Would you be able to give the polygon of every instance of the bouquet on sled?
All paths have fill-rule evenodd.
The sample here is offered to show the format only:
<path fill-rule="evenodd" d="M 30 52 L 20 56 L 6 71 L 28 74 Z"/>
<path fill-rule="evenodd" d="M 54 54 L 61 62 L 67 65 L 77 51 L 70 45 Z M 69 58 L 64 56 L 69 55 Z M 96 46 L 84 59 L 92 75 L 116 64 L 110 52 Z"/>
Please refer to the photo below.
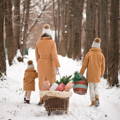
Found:
<path fill-rule="evenodd" d="M 73 76 L 71 75 L 69 76 L 64 76 L 61 78 L 59 79 L 61 80 L 58 80 L 51 85 L 50 85 L 49 81 L 44 81 L 43 85 L 43 89 L 41 90 L 45 90 L 56 91 L 68 91 L 73 87 L 73 83 L 71 77 Z"/>
<path fill-rule="evenodd" d="M 50 90 L 63 91 L 70 91 L 70 90 L 73 86 L 72 78 L 71 80 L 72 75 L 68 76 L 63 76 L 62 79 L 61 77 L 59 81 L 58 79 L 55 83 L 54 82 L 50 88 Z"/>
<path fill-rule="evenodd" d="M 43 88 L 41 92 L 40 91 L 40 96 L 43 97 L 44 97 L 44 101 L 50 97 L 51 99 L 51 97 L 56 98 L 56 97 L 59 98 L 65 98 L 63 99 L 69 98 L 72 94 L 70 91 L 69 93 L 70 89 L 74 88 L 73 87 L 73 83 L 71 77 L 73 76 L 63 76 L 63 77 L 59 79 L 61 80 L 58 80 L 51 85 L 50 85 L 49 81 L 45 81 L 43 84 Z"/>

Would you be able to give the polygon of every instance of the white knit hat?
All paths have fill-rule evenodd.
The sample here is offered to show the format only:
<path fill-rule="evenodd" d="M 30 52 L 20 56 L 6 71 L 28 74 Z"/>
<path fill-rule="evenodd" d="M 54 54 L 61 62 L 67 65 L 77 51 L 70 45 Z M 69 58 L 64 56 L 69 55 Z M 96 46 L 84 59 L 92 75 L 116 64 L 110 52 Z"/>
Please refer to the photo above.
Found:
<path fill-rule="evenodd" d="M 43 27 L 42 35 L 43 34 L 45 34 L 46 32 L 46 34 L 51 36 L 51 32 L 50 25 L 49 24 L 45 24 Z"/>
<path fill-rule="evenodd" d="M 28 65 L 27 67 L 28 69 L 33 68 L 34 68 L 34 65 Z"/>
<path fill-rule="evenodd" d="M 101 40 L 100 38 L 95 38 L 92 44 L 92 48 L 100 48 Z"/>
<path fill-rule="evenodd" d="M 31 60 L 30 59 L 27 63 L 28 67 L 27 65 L 27 68 L 34 68 L 33 61 Z"/>
<path fill-rule="evenodd" d="M 43 28 L 42 34 L 45 34 L 46 32 L 46 34 L 51 36 L 51 31 L 52 30 L 48 29 Z"/>

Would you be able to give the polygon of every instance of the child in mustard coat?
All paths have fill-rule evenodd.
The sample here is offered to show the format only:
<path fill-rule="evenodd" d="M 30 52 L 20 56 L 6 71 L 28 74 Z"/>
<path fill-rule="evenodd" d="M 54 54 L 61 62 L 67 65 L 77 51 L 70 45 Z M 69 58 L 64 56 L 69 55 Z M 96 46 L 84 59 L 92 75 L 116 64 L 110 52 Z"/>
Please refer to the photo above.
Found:
<path fill-rule="evenodd" d="M 38 76 L 38 73 L 36 72 L 34 68 L 33 63 L 30 59 L 27 64 L 28 64 L 27 69 L 25 70 L 23 82 L 23 89 L 25 92 L 24 99 L 24 103 L 28 103 L 29 105 L 30 102 L 30 98 L 32 90 L 33 91 L 35 91 L 35 78 L 39 77 Z"/>
<path fill-rule="evenodd" d="M 105 60 L 104 56 L 100 47 L 101 39 L 99 38 L 95 38 L 95 40 L 93 42 L 92 47 L 86 55 L 84 59 L 82 67 L 80 71 L 81 74 L 85 74 L 84 73 L 87 68 L 87 76 L 86 76 L 88 81 L 90 93 L 91 105 L 89 106 L 98 106 L 99 104 L 99 98 L 98 85 L 100 81 L 100 78 L 104 75 L 105 67 Z"/>

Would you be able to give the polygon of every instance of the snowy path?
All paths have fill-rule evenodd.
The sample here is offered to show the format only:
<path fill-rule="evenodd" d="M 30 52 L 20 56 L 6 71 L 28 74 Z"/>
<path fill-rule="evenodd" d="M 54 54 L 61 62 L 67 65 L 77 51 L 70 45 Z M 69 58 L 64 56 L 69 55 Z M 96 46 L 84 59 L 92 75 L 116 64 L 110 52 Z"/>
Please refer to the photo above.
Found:
<path fill-rule="evenodd" d="M 101 105 L 103 112 L 107 114 L 107 117 L 109 117 L 109 120 L 119 120 L 120 118 L 120 98 L 119 100 L 119 104 L 117 103 L 115 103 L 115 99 L 111 97 L 113 99 L 106 98 L 104 97 L 101 101 Z M 118 96 L 117 95 L 117 97 L 118 97 Z"/>
<path fill-rule="evenodd" d="M 101 97 L 100 99 L 101 103 L 100 107 L 97 108 L 93 107 L 89 107 L 89 93 L 86 95 L 82 96 L 74 94 L 72 96 L 70 99 L 69 110 L 68 114 L 58 114 L 60 115 L 53 114 L 50 116 L 48 116 L 46 111 L 45 110 L 44 106 L 37 106 L 37 103 L 39 99 L 39 93 L 38 89 L 34 92 L 33 93 L 31 97 L 31 103 L 30 105 L 26 104 L 23 103 L 23 99 L 22 82 L 23 75 L 25 67 L 25 64 L 21 63 L 21 64 L 17 65 L 19 64 L 14 65 L 8 69 L 8 76 L 7 81 L 1 82 L 0 83 L 0 120 L 119 120 L 120 118 L 120 112 L 119 114 L 120 108 L 120 90 L 115 88 L 111 89 L 105 89 L 105 85 L 104 83 L 105 81 L 103 79 L 103 83 L 100 88 Z M 61 67 L 60 72 L 64 74 L 61 75 L 70 74 L 71 74 L 75 71 L 78 71 L 80 68 L 80 63 L 78 63 L 67 58 L 60 57 L 61 63 Z M 36 81 L 36 88 L 37 86 L 37 79 Z M 68 69 L 72 67 L 72 70 Z M 63 69 L 67 68 L 66 69 L 66 70 Z"/>

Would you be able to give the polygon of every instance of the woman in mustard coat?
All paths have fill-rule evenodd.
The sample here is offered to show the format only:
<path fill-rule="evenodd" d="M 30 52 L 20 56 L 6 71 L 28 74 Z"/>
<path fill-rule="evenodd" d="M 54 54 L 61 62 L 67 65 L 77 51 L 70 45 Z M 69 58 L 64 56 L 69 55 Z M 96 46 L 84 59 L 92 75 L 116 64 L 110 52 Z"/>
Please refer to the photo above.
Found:
<path fill-rule="evenodd" d="M 86 55 L 84 59 L 82 67 L 80 71 L 81 74 L 85 74 L 84 73 L 87 68 L 87 80 L 89 84 L 90 96 L 91 101 L 91 105 L 89 106 L 95 106 L 93 105 L 98 106 L 99 104 L 99 99 L 98 84 L 100 82 L 100 78 L 104 75 L 105 67 L 105 59 L 100 47 L 101 39 L 99 38 L 95 38 L 95 40 L 93 42 L 92 47 Z"/>
<path fill-rule="evenodd" d="M 55 43 L 52 39 L 51 36 L 50 29 L 49 25 L 45 25 L 44 28 L 43 33 L 40 39 L 37 41 L 36 46 L 36 58 L 38 70 L 39 84 L 39 89 L 42 90 L 42 88 L 44 81 L 49 81 L 50 83 L 51 84 L 55 82 L 56 78 L 56 71 L 60 66 L 57 54 L 56 44 Z M 42 101 L 41 99 L 40 102 Z"/>

